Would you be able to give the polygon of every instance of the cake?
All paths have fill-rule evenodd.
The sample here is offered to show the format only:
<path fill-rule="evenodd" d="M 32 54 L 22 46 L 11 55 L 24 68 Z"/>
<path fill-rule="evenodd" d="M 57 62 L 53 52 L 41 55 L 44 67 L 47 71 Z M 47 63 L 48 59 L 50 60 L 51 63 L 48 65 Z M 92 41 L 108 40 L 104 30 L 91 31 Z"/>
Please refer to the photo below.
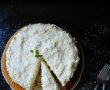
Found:
<path fill-rule="evenodd" d="M 51 73 L 50 71 L 52 71 L 60 82 L 62 86 L 65 86 L 70 80 L 73 76 L 77 68 L 77 66 L 80 60 L 79 57 L 79 53 L 77 48 L 75 39 L 71 37 L 71 35 L 67 32 L 65 31 L 61 28 L 53 24 L 45 24 L 39 23 L 37 24 L 31 24 L 24 27 L 20 29 L 19 30 L 13 37 L 10 42 L 8 46 L 5 55 L 6 53 L 6 68 L 9 75 L 9 76 L 13 82 L 28 90 L 33 88 L 33 85 L 38 75 L 39 70 L 42 60 L 39 58 L 43 57 L 44 59 L 44 60 L 50 68 L 47 69 L 49 73 Z M 40 54 L 41 57 L 38 57 L 35 53 Z M 51 77 L 53 78 L 55 77 Z M 50 75 L 52 76 L 51 74 Z"/>

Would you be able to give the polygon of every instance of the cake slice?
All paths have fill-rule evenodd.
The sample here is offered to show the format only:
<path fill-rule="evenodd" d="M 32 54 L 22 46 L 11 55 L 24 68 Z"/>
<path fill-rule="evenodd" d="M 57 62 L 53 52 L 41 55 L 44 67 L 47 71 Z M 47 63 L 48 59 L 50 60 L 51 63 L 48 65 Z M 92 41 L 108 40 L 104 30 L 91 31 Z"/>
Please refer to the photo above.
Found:
<path fill-rule="evenodd" d="M 41 81 L 43 90 L 60 90 L 60 89 L 53 76 L 52 75 L 50 70 L 49 69 L 49 68 L 43 60 L 41 63 Z"/>

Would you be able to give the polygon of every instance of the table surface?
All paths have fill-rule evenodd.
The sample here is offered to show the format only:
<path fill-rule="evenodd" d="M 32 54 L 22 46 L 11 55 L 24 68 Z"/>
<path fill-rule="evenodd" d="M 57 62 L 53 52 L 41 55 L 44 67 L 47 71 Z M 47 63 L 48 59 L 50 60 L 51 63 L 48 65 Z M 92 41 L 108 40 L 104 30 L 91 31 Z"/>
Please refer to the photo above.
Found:
<path fill-rule="evenodd" d="M 20 28 L 26 25 L 34 23 L 52 23 L 57 25 L 68 30 L 78 41 L 80 44 L 83 50 L 85 58 L 85 65 L 84 72 L 82 78 L 80 82 L 76 88 L 76 90 L 93 90 L 95 83 L 96 77 L 100 70 L 101 70 L 105 63 L 110 63 L 110 38 L 110 9 L 108 6 L 96 5 L 84 5 L 78 4 L 80 5 L 22 5 L 18 6 L 10 5 L 4 5 L 0 6 L 0 61 L 5 46 L 7 42 L 12 35 L 14 33 Z M 0 71 L 0 90 L 11 90 L 8 85 L 5 81 L 3 75 L 2 77 L 1 69 Z M 110 82 L 109 83 L 108 81 L 106 90 L 110 90 Z M 0 65 L 1 67 L 1 62 Z"/>

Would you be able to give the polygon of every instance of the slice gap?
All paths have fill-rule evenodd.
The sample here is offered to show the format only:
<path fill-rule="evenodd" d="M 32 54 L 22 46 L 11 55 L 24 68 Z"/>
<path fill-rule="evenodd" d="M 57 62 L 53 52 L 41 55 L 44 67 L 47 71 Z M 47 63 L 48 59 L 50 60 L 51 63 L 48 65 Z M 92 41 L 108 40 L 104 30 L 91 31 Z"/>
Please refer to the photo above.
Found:
<path fill-rule="evenodd" d="M 33 90 L 42 90 L 41 81 L 41 67 L 40 65 L 40 69 L 38 73 L 38 74 L 34 83 Z"/>
<path fill-rule="evenodd" d="M 51 71 L 52 75 L 60 88 L 60 90 L 64 90 L 62 86 L 60 81 L 59 81 L 57 77 L 54 73 L 55 72 Z"/>

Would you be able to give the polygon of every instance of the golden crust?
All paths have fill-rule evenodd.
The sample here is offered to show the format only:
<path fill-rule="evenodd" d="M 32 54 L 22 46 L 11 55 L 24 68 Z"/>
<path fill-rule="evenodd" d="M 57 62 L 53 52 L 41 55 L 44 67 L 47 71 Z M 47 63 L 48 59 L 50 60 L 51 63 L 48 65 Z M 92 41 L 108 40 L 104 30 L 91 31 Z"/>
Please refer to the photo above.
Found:
<path fill-rule="evenodd" d="M 3 75 L 5 78 L 7 82 L 13 90 L 26 90 L 24 88 L 12 81 L 11 77 L 10 77 L 6 67 L 6 52 L 8 48 L 10 43 L 14 36 L 17 32 L 9 39 L 9 40 L 6 45 L 4 51 L 2 58 L 2 62 L 1 65 L 2 63 L 1 67 Z"/>

